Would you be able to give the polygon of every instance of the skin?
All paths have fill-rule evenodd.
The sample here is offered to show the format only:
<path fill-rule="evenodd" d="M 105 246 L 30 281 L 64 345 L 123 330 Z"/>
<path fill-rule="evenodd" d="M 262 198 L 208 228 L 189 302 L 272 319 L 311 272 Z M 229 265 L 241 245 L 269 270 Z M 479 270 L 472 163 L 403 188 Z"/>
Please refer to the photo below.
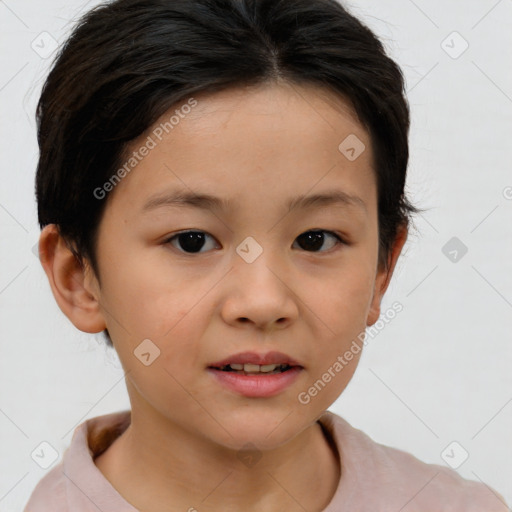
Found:
<path fill-rule="evenodd" d="M 369 137 L 346 100 L 318 86 L 281 83 L 248 88 L 233 88 L 214 94 L 195 95 L 198 104 L 113 190 L 99 228 L 98 252 L 101 286 L 88 265 L 82 270 L 53 225 L 45 227 L 40 238 L 40 257 L 58 305 L 78 329 L 95 334 L 107 327 L 125 371 L 132 412 L 131 426 L 94 463 L 126 500 L 144 512 L 183 511 L 194 507 L 199 511 L 322 511 L 334 495 L 343 467 L 317 420 L 347 386 L 357 366 L 361 351 L 306 405 L 296 398 L 318 380 L 365 328 L 379 319 L 381 302 L 408 234 L 405 227 L 399 231 L 386 268 L 378 268 L 377 190 Z M 282 351 L 297 360 L 304 368 L 295 383 L 274 397 L 246 398 L 221 387 L 206 370 L 208 365 L 239 351 Z M 143 215 L 142 206 L 151 195 L 176 188 L 204 192 L 234 201 L 226 211 L 210 211 L 184 206 L 163 207 Z M 288 198 L 339 189 L 360 197 L 365 208 L 337 205 L 287 211 L 285 205 Z M 209 234 L 200 253 L 186 253 L 178 240 L 165 242 L 176 233 L 190 228 Z M 300 243 L 298 237 L 314 228 L 338 233 L 347 243 L 339 244 L 327 233 L 319 250 Z M 349 161 L 337 148 L 349 134 L 355 134 L 367 147 L 355 161 Z M 160 349 L 160 356 L 148 367 L 132 354 L 141 341 L 149 338 Z M 249 235 L 264 249 L 254 262 L 248 263 L 234 250 Z M 263 457 L 250 468 L 236 454 L 250 441 Z M 151 129 L 130 146 L 132 151 L 141 147 Z M 162 119 L 170 118 L 175 106 Z"/>

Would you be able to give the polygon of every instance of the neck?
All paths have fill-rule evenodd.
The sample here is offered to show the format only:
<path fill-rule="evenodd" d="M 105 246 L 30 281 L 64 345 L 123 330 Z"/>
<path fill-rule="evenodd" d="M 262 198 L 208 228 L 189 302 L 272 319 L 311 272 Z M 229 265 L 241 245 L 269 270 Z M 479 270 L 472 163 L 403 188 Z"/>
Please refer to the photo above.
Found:
<path fill-rule="evenodd" d="M 204 512 L 237 511 L 251 512 L 262 511 L 322 511 L 330 501 L 337 487 L 341 475 L 338 457 L 321 425 L 315 422 L 286 443 L 272 450 L 245 452 L 228 448 L 187 430 L 156 413 L 153 409 L 141 411 L 134 410 L 132 403 L 132 422 L 126 430 L 94 463 L 122 496 L 137 509 L 145 512 L 194 511 Z"/>

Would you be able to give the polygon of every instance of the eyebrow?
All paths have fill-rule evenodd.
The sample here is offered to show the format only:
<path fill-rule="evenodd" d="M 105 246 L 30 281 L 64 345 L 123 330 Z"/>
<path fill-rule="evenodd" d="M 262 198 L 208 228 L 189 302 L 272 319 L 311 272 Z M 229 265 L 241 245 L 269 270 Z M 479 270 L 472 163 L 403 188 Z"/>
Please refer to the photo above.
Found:
<path fill-rule="evenodd" d="M 175 192 L 160 194 L 150 197 L 146 203 L 142 206 L 142 212 L 148 212 L 162 207 L 185 206 L 213 211 L 228 210 L 233 207 L 233 201 L 228 199 L 216 197 L 209 194 L 184 191 L 177 191 Z M 367 210 L 366 205 L 360 197 L 353 195 L 341 190 L 332 190 L 332 191 L 310 195 L 302 195 L 289 199 L 286 204 L 287 210 L 298 209 L 318 208 L 331 206 L 356 207 L 363 210 L 366 214 Z"/>

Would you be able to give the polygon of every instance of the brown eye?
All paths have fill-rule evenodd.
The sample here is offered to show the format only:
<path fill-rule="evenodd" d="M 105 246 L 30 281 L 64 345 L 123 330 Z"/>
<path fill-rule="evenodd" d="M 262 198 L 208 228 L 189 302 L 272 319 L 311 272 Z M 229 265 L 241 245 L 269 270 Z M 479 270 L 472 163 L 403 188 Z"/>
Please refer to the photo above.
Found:
<path fill-rule="evenodd" d="M 297 240 L 301 248 L 307 251 L 314 252 L 327 252 L 325 251 L 318 251 L 324 244 L 326 240 L 326 235 L 332 239 L 334 239 L 334 243 L 330 243 L 330 248 L 334 247 L 340 243 L 344 243 L 342 239 L 337 235 L 331 231 L 323 230 L 310 230 L 298 236 Z"/>
<path fill-rule="evenodd" d="M 200 231 L 184 231 L 173 236 L 166 240 L 165 243 L 169 243 L 180 250 L 181 251 L 187 253 L 199 253 L 205 245 L 205 241 L 209 238 L 214 239 L 208 234 L 204 232 Z M 181 247 L 176 247 L 177 243 Z"/>
<path fill-rule="evenodd" d="M 300 248 L 309 252 L 326 252 L 340 244 L 344 244 L 344 241 L 336 234 L 327 230 L 310 230 L 298 236 L 296 240 Z M 190 254 L 201 253 L 204 247 L 208 250 L 216 247 L 215 243 L 208 248 L 208 239 L 214 241 L 215 239 L 207 233 L 197 230 L 190 230 L 178 233 L 167 239 L 164 243 L 169 243 L 182 252 Z M 319 250 L 327 243 L 327 249 Z"/>

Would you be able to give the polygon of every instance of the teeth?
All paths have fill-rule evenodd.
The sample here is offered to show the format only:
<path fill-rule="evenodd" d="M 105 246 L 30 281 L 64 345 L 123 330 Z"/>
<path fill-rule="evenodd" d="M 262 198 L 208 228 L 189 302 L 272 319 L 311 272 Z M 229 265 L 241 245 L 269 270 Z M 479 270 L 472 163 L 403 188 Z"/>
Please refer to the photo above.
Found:
<path fill-rule="evenodd" d="M 252 364 L 246 363 L 248 364 L 229 364 L 232 370 L 244 371 L 248 373 L 257 373 L 261 372 L 266 373 L 271 372 L 282 366 L 280 365 L 276 364 L 260 365 Z"/>
<path fill-rule="evenodd" d="M 276 368 L 280 366 L 281 365 L 274 364 L 270 364 L 268 365 L 261 365 L 260 367 L 260 371 L 263 372 L 271 372 L 275 370 Z"/>
<path fill-rule="evenodd" d="M 259 365 L 251 364 L 244 364 L 244 371 L 247 372 L 258 372 L 260 371 L 260 367 Z"/>
<path fill-rule="evenodd" d="M 234 363 L 232 364 L 228 364 L 218 368 L 223 371 L 235 371 L 253 374 L 258 373 L 276 373 L 280 371 L 282 372 L 290 369 L 290 367 L 287 363 L 281 364 L 275 364 L 259 365 L 247 363 L 245 364 Z"/>

